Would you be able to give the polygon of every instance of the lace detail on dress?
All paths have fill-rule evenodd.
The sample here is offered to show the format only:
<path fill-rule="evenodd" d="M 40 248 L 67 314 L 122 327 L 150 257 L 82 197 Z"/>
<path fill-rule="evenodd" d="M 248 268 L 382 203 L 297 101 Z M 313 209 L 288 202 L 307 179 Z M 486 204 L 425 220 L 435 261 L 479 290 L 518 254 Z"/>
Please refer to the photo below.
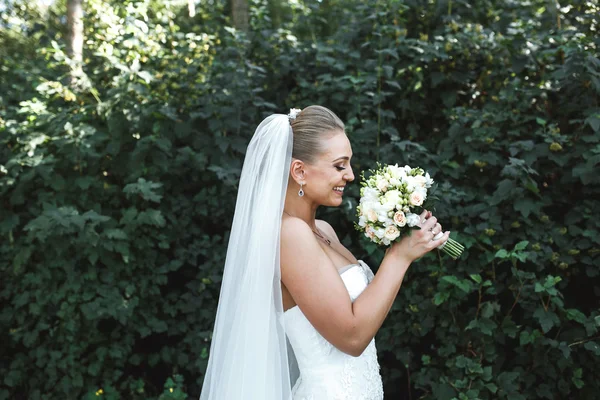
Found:
<path fill-rule="evenodd" d="M 300 372 L 300 376 L 293 389 L 293 400 L 383 400 L 383 388 L 377 358 L 377 353 L 374 338 L 369 344 L 363 353 L 357 358 L 344 353 L 337 349 L 319 334 L 310 323 L 298 307 L 294 307 L 284 313 L 287 334 L 297 360 Z M 374 274 L 364 262 L 360 261 L 340 274 L 352 301 L 356 299 L 373 279 Z"/>

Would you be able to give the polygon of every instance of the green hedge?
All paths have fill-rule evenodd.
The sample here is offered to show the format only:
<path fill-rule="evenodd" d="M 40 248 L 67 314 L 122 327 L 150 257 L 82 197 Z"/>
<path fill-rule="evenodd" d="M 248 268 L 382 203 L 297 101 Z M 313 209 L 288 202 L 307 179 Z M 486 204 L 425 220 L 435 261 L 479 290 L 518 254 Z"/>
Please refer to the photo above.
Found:
<path fill-rule="evenodd" d="M 434 253 L 413 264 L 391 313 L 376 338 L 387 399 L 594 399 L 600 388 L 598 371 L 600 311 L 598 278 L 600 227 L 596 213 L 600 206 L 600 70 L 597 4 L 578 0 L 565 7 L 552 8 L 550 2 L 442 1 L 426 5 L 416 1 L 344 1 L 289 4 L 263 1 L 252 2 L 252 31 L 247 37 L 227 27 L 226 2 L 200 6 L 193 20 L 185 15 L 185 8 L 151 2 L 106 2 L 86 1 L 85 79 L 73 91 L 63 85 L 66 70 L 60 2 L 42 17 L 30 6 L 9 8 L 0 30 L 0 265 L 0 328 L 0 398 L 55 399 L 175 399 L 198 398 L 206 365 L 237 184 L 246 145 L 260 119 L 271 113 L 314 104 L 329 106 L 345 121 L 354 152 L 354 171 L 372 167 L 376 161 L 423 166 L 439 184 L 437 217 L 467 249 L 458 262 Z M 323 210 L 321 216 L 332 223 L 349 249 L 376 268 L 383 254 L 353 230 L 359 185 L 353 184 L 340 208 Z"/>

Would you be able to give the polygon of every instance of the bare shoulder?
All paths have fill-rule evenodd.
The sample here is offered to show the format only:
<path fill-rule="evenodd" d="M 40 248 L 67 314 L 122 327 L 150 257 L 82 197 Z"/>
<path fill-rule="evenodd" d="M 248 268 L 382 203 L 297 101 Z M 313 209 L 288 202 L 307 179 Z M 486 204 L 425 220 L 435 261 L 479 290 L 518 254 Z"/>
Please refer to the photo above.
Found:
<path fill-rule="evenodd" d="M 334 240 L 339 243 L 340 242 L 338 237 L 335 231 L 331 225 L 327 222 L 323 220 L 315 220 L 316 224 L 318 228 L 324 232 L 328 237 Z"/>
<path fill-rule="evenodd" d="M 314 257 L 325 256 L 325 253 L 319 245 L 311 227 L 303 220 L 299 218 L 290 216 L 285 216 L 282 221 L 281 228 L 280 246 L 281 252 L 281 263 L 282 269 L 289 266 L 297 265 L 296 260 L 299 254 L 303 254 L 303 258 L 310 257 Z"/>
<path fill-rule="evenodd" d="M 305 241 L 311 239 L 313 235 L 310 226 L 306 222 L 299 218 L 290 216 L 282 218 L 281 231 L 281 241 L 282 245 L 286 244 L 292 244 L 299 240 Z"/>
<path fill-rule="evenodd" d="M 353 348 L 348 339 L 349 333 L 353 328 L 353 320 L 352 305 L 346 288 L 335 266 L 312 231 L 311 227 L 301 219 L 293 217 L 284 217 L 281 226 L 280 260 L 281 280 L 291 298 L 314 327 L 325 339 L 343 351 L 351 353 Z"/>

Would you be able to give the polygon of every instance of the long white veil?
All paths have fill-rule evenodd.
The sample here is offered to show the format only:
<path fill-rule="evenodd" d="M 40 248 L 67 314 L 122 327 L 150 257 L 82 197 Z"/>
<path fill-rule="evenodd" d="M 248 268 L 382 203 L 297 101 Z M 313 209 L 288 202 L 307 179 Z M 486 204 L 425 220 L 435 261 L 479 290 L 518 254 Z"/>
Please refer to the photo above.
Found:
<path fill-rule="evenodd" d="M 280 229 L 292 152 L 292 131 L 288 116 L 281 114 L 274 114 L 263 120 L 257 129 L 248 147 L 241 175 L 235 212 L 226 258 L 223 278 L 208 364 L 200 400 L 239 400 L 243 399 L 282 400 L 291 398 L 291 381 L 284 322 L 280 276 Z"/>

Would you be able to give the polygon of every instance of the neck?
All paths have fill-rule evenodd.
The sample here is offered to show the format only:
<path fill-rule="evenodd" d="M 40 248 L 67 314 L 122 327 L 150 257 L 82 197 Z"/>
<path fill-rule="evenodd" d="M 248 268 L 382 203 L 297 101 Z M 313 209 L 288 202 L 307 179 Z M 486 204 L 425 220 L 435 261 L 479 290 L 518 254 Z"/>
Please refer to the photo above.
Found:
<path fill-rule="evenodd" d="M 318 206 L 306 198 L 306 196 L 302 197 L 298 196 L 298 189 L 288 188 L 286 193 L 286 197 L 284 205 L 284 212 L 292 216 L 302 219 L 314 230 L 316 229 L 315 217 Z"/>

